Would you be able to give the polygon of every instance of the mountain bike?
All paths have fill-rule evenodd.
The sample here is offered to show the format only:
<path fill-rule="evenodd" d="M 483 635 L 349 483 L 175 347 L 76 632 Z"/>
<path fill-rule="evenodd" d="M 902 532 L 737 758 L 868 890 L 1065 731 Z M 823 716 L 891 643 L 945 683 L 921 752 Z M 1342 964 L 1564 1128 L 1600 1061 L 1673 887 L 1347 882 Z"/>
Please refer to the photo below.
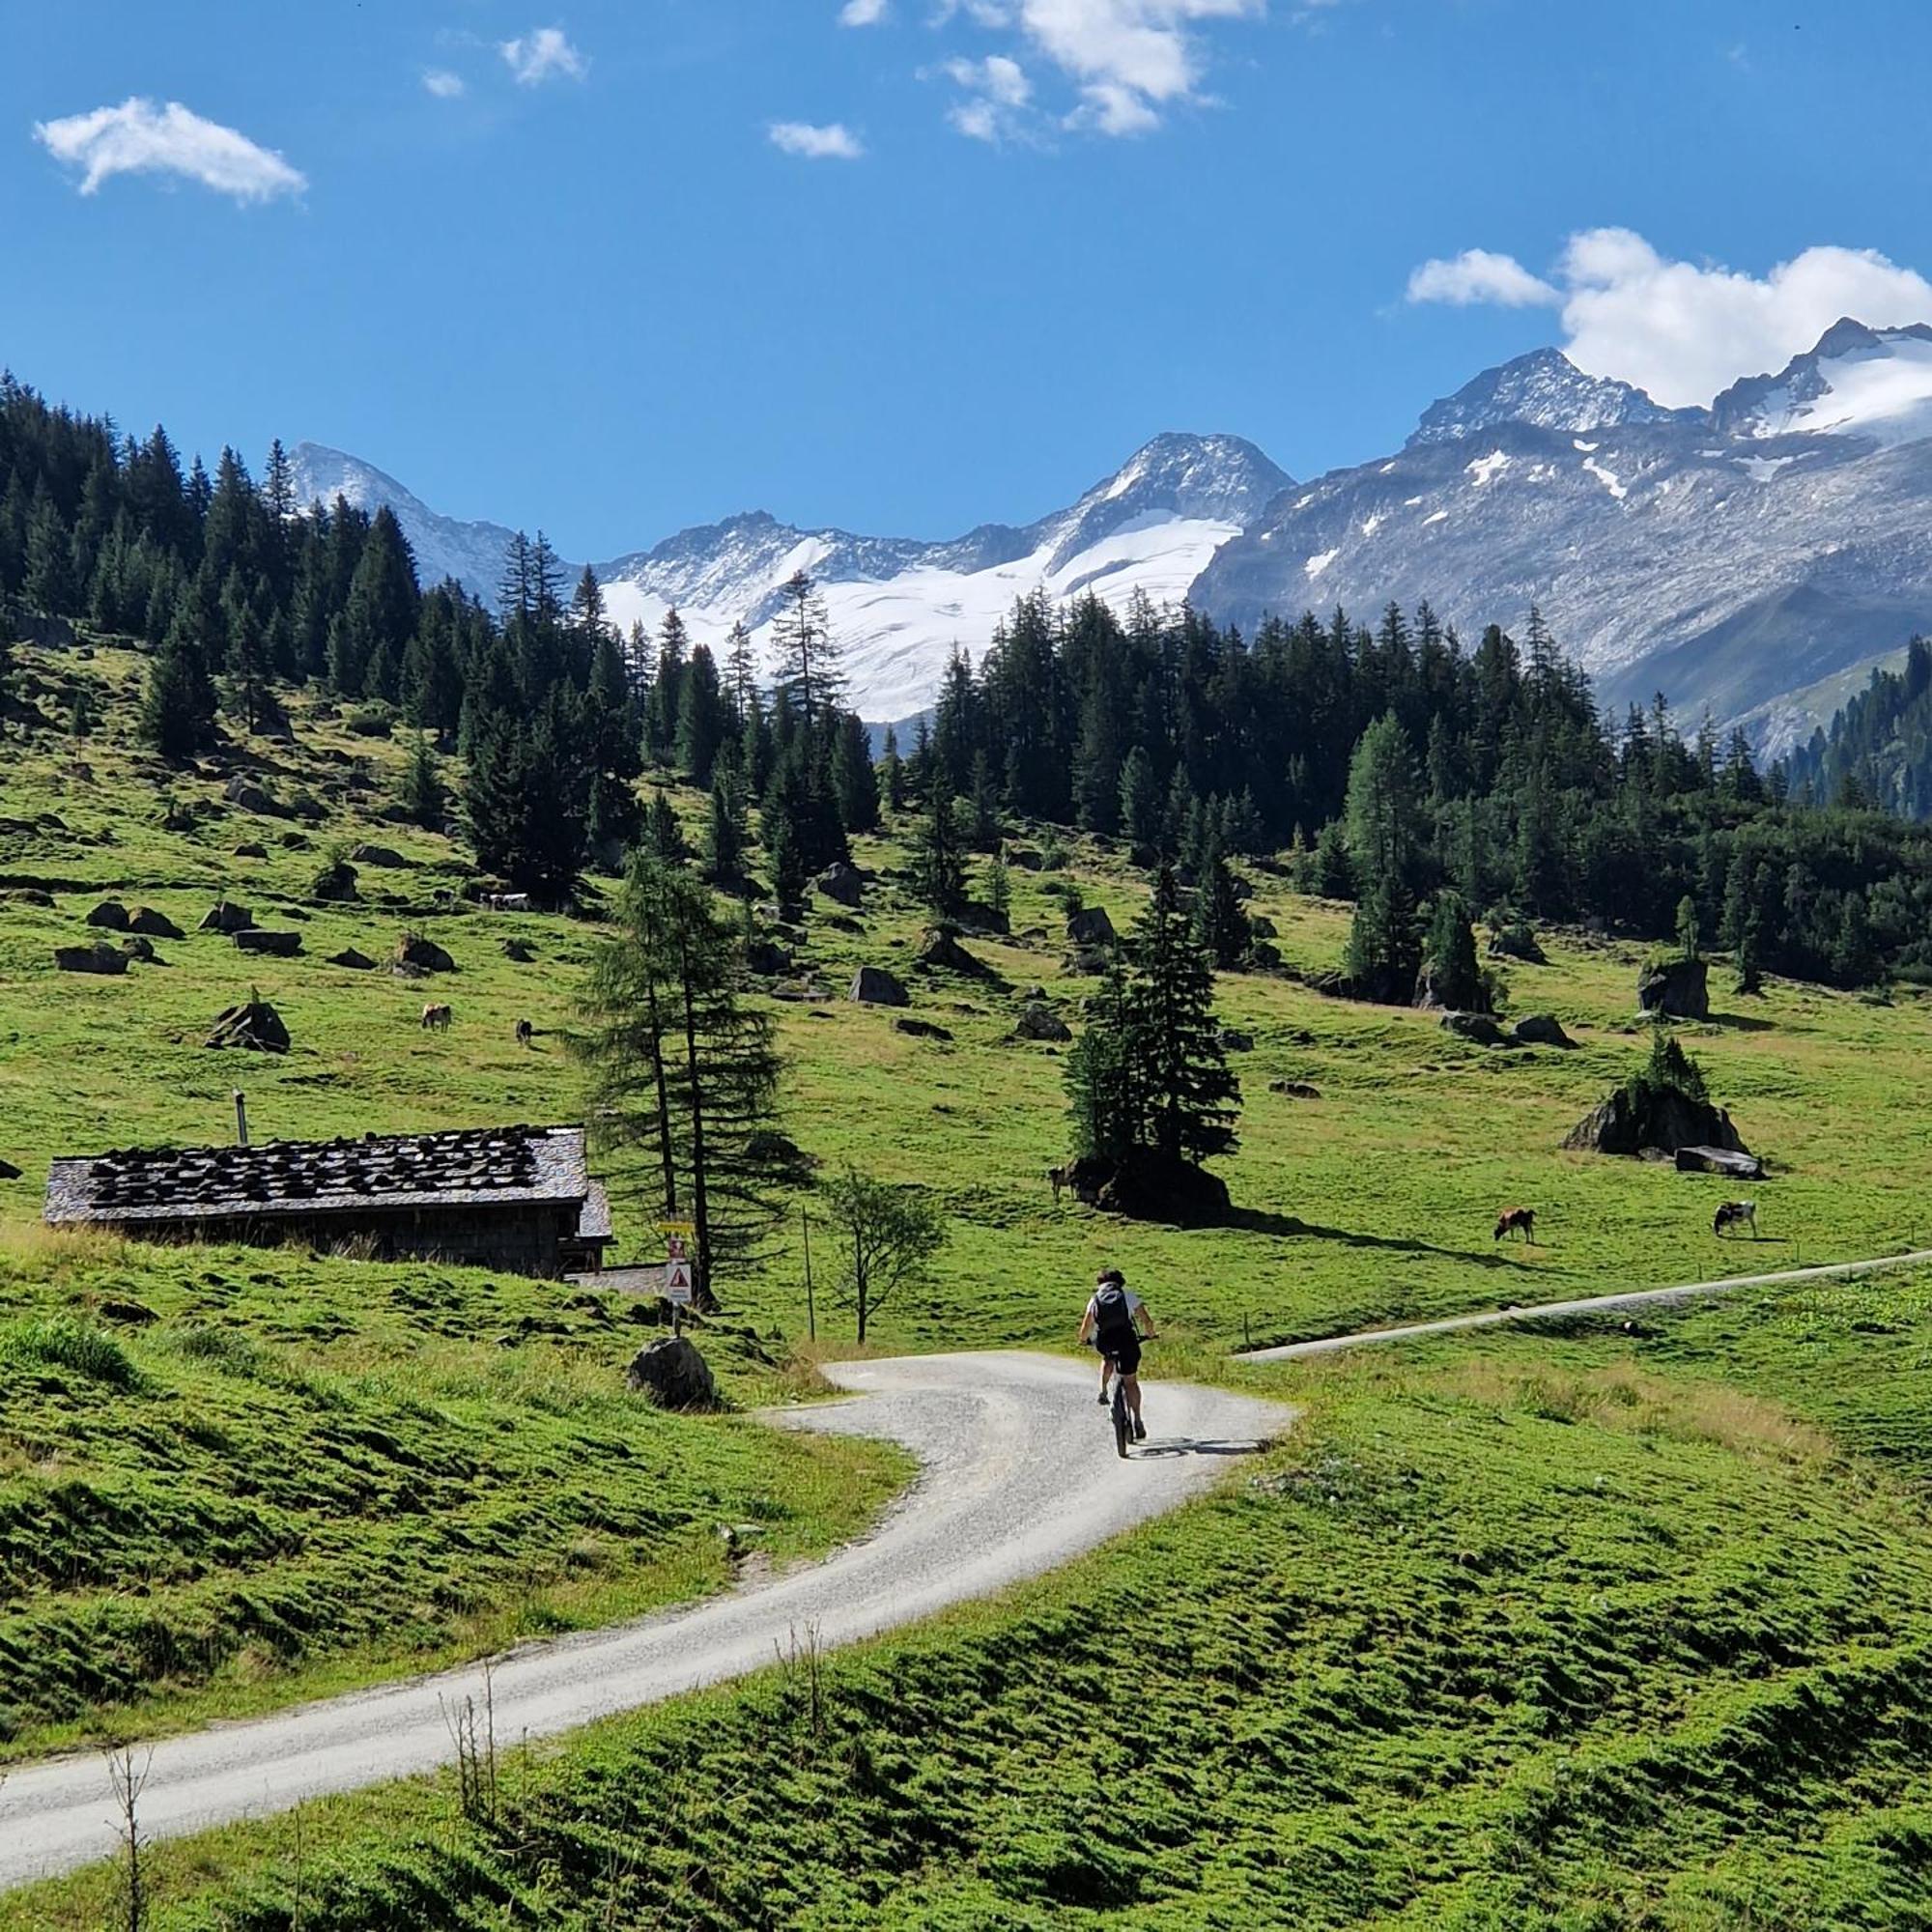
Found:
<path fill-rule="evenodd" d="M 1112 1383 L 1110 1415 L 1118 1455 L 1122 1459 L 1128 1458 L 1128 1444 L 1133 1438 L 1133 1417 L 1124 1393 L 1124 1378 L 1115 1365 L 1113 1357 L 1108 1356 Z M 1143 1337 L 1143 1349 L 1150 1338 Z"/>

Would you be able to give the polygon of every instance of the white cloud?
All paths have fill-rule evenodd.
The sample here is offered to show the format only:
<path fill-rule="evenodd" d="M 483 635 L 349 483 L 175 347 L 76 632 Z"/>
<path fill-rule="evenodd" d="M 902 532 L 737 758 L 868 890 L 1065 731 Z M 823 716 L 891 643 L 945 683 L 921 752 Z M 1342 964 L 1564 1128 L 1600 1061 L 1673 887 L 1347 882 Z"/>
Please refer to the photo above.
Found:
<path fill-rule="evenodd" d="M 589 63 L 558 26 L 540 28 L 499 43 L 498 51 L 519 85 L 535 86 L 554 78 L 584 79 Z"/>
<path fill-rule="evenodd" d="M 444 99 L 460 98 L 466 93 L 466 84 L 462 77 L 451 71 L 440 69 L 424 70 L 421 78 L 424 89 L 435 98 Z"/>
<path fill-rule="evenodd" d="M 61 162 L 81 171 L 79 192 L 93 195 L 105 181 L 124 173 L 179 174 L 245 204 L 299 192 L 307 186 L 306 178 L 276 152 L 262 147 L 236 130 L 201 117 L 174 100 L 158 109 L 151 99 L 134 97 L 118 105 L 35 125 L 35 137 Z"/>
<path fill-rule="evenodd" d="M 981 60 L 951 58 L 936 71 L 963 90 L 967 98 L 949 107 L 948 118 L 956 130 L 970 137 L 996 144 L 1025 132 L 1023 113 L 1033 99 L 1033 83 L 1017 60 L 996 53 Z"/>
<path fill-rule="evenodd" d="M 890 0 L 846 0 L 838 16 L 841 27 L 864 27 L 879 24 L 887 18 L 890 9 Z"/>
<path fill-rule="evenodd" d="M 1510 256 L 1477 248 L 1465 250 L 1454 258 L 1429 260 L 1413 270 L 1407 283 L 1406 298 L 1410 302 L 1442 302 L 1460 306 L 1480 303 L 1519 306 L 1557 303 L 1559 293 Z"/>
<path fill-rule="evenodd" d="M 773 145 L 786 153 L 803 158 L 855 160 L 864 156 L 865 150 L 862 140 L 840 123 L 819 126 L 796 122 L 782 122 L 770 125 L 767 135 Z"/>
<path fill-rule="evenodd" d="M 940 21 L 962 14 L 983 27 L 1012 29 L 1077 83 L 1082 103 L 1065 121 L 1114 135 L 1140 134 L 1158 125 L 1165 108 L 1200 99 L 1205 59 L 1197 28 L 1209 22 L 1262 18 L 1267 0 L 940 0 Z"/>
<path fill-rule="evenodd" d="M 1667 406 L 1702 405 L 1740 376 L 1776 370 L 1845 315 L 1878 327 L 1932 319 L 1932 282 L 1874 250 L 1818 244 L 1757 276 L 1717 265 L 1669 260 L 1631 229 L 1602 228 L 1573 234 L 1548 284 L 1507 256 L 1471 251 L 1449 262 L 1426 263 L 1409 280 L 1410 300 L 1526 302 L 1541 299 L 1560 309 L 1567 354 L 1586 372 L 1632 382 Z"/>

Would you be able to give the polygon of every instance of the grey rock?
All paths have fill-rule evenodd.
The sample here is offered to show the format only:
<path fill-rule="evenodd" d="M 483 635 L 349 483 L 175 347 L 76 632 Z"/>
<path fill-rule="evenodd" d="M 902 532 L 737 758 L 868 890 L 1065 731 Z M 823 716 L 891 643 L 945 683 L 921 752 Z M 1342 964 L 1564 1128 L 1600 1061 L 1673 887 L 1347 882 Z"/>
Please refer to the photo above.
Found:
<path fill-rule="evenodd" d="M 302 938 L 299 932 L 255 928 L 249 928 L 233 933 L 233 942 L 238 949 L 245 952 L 281 957 L 294 956 L 301 952 Z"/>
<path fill-rule="evenodd" d="M 1637 985 L 1638 1006 L 1641 1011 L 1698 1021 L 1709 1019 L 1708 962 L 1701 959 L 1670 959 L 1647 963 L 1639 972 Z"/>
<path fill-rule="evenodd" d="M 288 1053 L 291 1042 L 287 1028 L 276 1009 L 268 1002 L 256 1000 L 230 1008 L 219 1014 L 204 1044 L 211 1048 L 235 1048 L 277 1054 Z"/>
<path fill-rule="evenodd" d="M 399 937 L 394 954 L 394 964 L 407 966 L 423 973 L 450 972 L 455 970 L 455 962 L 449 953 L 438 944 L 417 933 L 406 932 Z"/>
<path fill-rule="evenodd" d="M 954 1036 L 946 1028 L 936 1023 L 903 1015 L 896 1018 L 894 1023 L 895 1031 L 911 1037 L 944 1042 L 951 1042 Z"/>
<path fill-rule="evenodd" d="M 129 962 L 128 955 L 119 950 L 98 943 L 85 946 L 55 947 L 54 953 L 56 967 L 60 972 L 112 976 L 125 974 Z"/>
<path fill-rule="evenodd" d="M 254 923 L 249 908 L 224 900 L 216 903 L 199 923 L 199 929 L 232 934 L 251 927 Z"/>
<path fill-rule="evenodd" d="M 410 863 L 404 855 L 384 845 L 369 842 L 359 842 L 351 849 L 349 858 L 357 864 L 383 868 L 406 867 Z"/>
<path fill-rule="evenodd" d="M 1014 1032 L 1017 1037 L 1036 1041 L 1064 1042 L 1072 1039 L 1071 1030 L 1065 1021 L 1046 1006 L 1033 1002 L 1024 1008 L 1015 1025 Z"/>
<path fill-rule="evenodd" d="M 1243 1031 L 1232 1028 L 1223 1028 L 1217 1036 L 1218 1043 L 1224 1053 L 1247 1053 L 1253 1051 L 1255 1043 L 1253 1036 Z"/>
<path fill-rule="evenodd" d="M 127 906 L 116 900 L 109 899 L 99 903 L 88 912 L 84 923 L 89 926 L 115 931 L 126 931 L 128 927 L 129 920 Z"/>
<path fill-rule="evenodd" d="M 352 947 L 328 956 L 327 963 L 350 970 L 362 971 L 374 970 L 377 963 L 372 957 Z"/>
<path fill-rule="evenodd" d="M 1546 1014 L 1528 1014 L 1518 1019 L 1512 1029 L 1513 1037 L 1519 1045 L 1571 1048 L 1576 1044 L 1553 1015 Z"/>
<path fill-rule="evenodd" d="M 128 916 L 127 930 L 153 938 L 180 940 L 185 937 L 183 930 L 166 915 L 154 908 L 143 905 L 135 908 Z"/>
<path fill-rule="evenodd" d="M 626 1384 L 633 1392 L 644 1394 L 659 1407 L 680 1410 L 715 1409 L 719 1405 L 714 1378 L 701 1353 L 687 1336 L 655 1339 L 637 1353 L 626 1374 Z"/>
<path fill-rule="evenodd" d="M 856 971 L 847 996 L 851 1002 L 902 1008 L 911 1004 L 904 984 L 893 974 L 885 969 L 873 966 L 862 966 Z"/>
<path fill-rule="evenodd" d="M 865 880 L 855 867 L 838 862 L 820 873 L 814 883 L 817 892 L 822 895 L 848 908 L 858 907 L 864 901 Z"/>
<path fill-rule="evenodd" d="M 1068 913 L 1066 923 L 1066 936 L 1075 947 L 1083 949 L 1110 947 L 1116 943 L 1117 935 L 1110 918 L 1104 907 L 1094 906 Z"/>
<path fill-rule="evenodd" d="M 1475 1043 L 1498 1048 L 1509 1043 L 1496 1021 L 1488 1014 L 1453 1010 L 1441 1013 L 1438 1024 L 1446 1031 Z"/>

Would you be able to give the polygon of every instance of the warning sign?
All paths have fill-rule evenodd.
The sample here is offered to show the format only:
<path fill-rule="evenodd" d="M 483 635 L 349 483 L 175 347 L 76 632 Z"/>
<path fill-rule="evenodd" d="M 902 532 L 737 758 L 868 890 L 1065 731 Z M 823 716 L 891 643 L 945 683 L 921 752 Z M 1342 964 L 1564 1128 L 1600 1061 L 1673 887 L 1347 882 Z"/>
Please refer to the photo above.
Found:
<path fill-rule="evenodd" d="M 691 1231 L 688 1224 L 663 1224 L 666 1232 L 667 1257 L 664 1293 L 667 1299 L 676 1305 L 689 1305 L 693 1299 L 693 1267 L 688 1249 L 688 1236 Z"/>

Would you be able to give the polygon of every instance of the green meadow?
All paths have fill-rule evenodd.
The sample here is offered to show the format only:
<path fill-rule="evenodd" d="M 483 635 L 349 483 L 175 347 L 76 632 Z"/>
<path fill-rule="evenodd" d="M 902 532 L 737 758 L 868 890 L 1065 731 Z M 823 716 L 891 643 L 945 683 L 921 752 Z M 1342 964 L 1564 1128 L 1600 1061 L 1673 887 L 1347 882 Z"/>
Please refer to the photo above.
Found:
<path fill-rule="evenodd" d="M 436 1779 L 155 1850 L 156 1927 L 1057 1926 L 1667 1927 L 1932 1925 L 1932 1558 L 1923 1374 L 1932 1353 L 1932 1288 L 1915 1275 L 1740 1296 L 1641 1321 L 1532 1327 L 1276 1368 L 1230 1361 L 1230 1350 L 1400 1320 L 1894 1252 L 1932 1238 L 1932 1010 L 1915 991 L 1861 998 L 1776 980 L 1747 999 L 1713 965 L 1718 1018 L 1681 1036 L 1772 1177 L 1755 1188 L 1763 1239 L 1715 1240 L 1710 1212 L 1734 1183 L 1560 1150 L 1562 1138 L 1648 1048 L 1633 1010 L 1639 946 L 1579 932 L 1545 933 L 1548 966 L 1506 965 L 1510 1013 L 1554 1013 L 1575 1049 L 1484 1050 L 1417 1013 L 1328 1000 L 1296 979 L 1339 960 L 1348 910 L 1252 877 L 1291 973 L 1222 978 L 1221 1017 L 1243 1034 L 1241 1149 L 1225 1163 L 1236 1225 L 1190 1231 L 1118 1222 L 1053 1196 L 1045 1173 L 1068 1152 L 1060 1052 L 1011 1036 L 1028 988 L 1080 1023 L 1064 933 L 1068 892 L 1128 924 L 1146 889 L 1118 850 L 1020 828 L 1048 867 L 1013 871 L 1012 937 L 966 940 L 980 975 L 924 973 L 899 839 L 861 841 L 875 882 L 849 931 L 820 900 L 775 1014 L 787 1059 L 783 1126 L 812 1159 L 930 1190 L 952 1229 L 929 1281 L 878 1311 L 876 1348 L 1066 1347 L 1095 1267 L 1122 1264 L 1167 1333 L 1150 1373 L 1222 1378 L 1301 1405 L 1297 1435 L 1206 1502 L 1011 1597 L 826 1662 L 816 1698 L 792 1669 L 610 1724 L 518 1762 L 497 1815 L 467 1818 Z M 0 1149 L 24 1174 L 0 1185 L 0 1752 L 9 1757 L 247 1712 L 730 1586 L 739 1565 L 800 1560 L 865 1527 L 908 1473 L 895 1451 L 763 1430 L 745 1410 L 812 1392 L 811 1361 L 851 1345 L 821 1228 L 813 1339 L 797 1232 L 810 1187 L 699 1336 L 734 1409 L 715 1419 L 659 1415 L 623 1392 L 622 1366 L 654 1329 L 624 1299 L 459 1269 L 50 1236 L 38 1224 L 47 1159 L 117 1146 L 227 1139 L 239 1086 L 258 1139 L 582 1118 L 572 1001 L 598 922 L 471 908 L 461 844 L 386 820 L 403 751 L 298 699 L 295 742 L 250 745 L 247 776 L 310 817 L 262 817 L 225 800 L 226 768 L 166 772 L 129 743 L 135 655 L 103 645 L 91 658 L 20 652 L 49 719 L 86 683 L 101 724 L 86 742 L 10 739 L 0 784 Z M 104 896 L 158 908 L 186 932 L 115 979 L 56 974 L 51 957 Z M 109 1872 L 0 1900 L 0 1928 L 95 1927 L 111 1910 Z M 295 1042 L 285 1058 L 205 1048 L 209 1025 L 254 987 L 280 1010 Z M 223 895 L 303 939 L 296 958 L 250 957 L 196 924 Z M 862 962 L 898 971 L 938 1041 L 842 997 Z M 403 865 L 357 863 L 358 902 L 318 901 L 315 874 L 359 842 L 390 847 Z M 406 928 L 447 948 L 455 974 L 410 981 L 386 971 Z M 618 1193 L 619 1260 L 649 1251 L 645 1205 Z M 1491 1239 L 1499 1207 L 1536 1208 L 1536 1245 Z M 418 1026 L 426 998 L 453 1005 L 446 1035 Z M 353 945 L 376 971 L 327 964 Z"/>

